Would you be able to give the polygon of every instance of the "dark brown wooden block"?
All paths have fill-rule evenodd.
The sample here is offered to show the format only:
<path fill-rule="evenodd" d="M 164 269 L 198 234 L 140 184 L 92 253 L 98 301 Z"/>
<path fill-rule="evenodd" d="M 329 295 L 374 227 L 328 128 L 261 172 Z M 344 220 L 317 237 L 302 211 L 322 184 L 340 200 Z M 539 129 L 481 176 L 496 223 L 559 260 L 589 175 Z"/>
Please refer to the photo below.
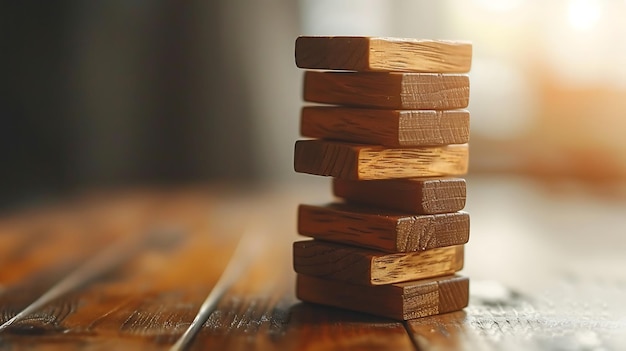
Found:
<path fill-rule="evenodd" d="M 294 168 L 296 172 L 356 180 L 365 180 L 422 177 L 457 175 L 466 174 L 468 165 L 468 144 L 422 147 L 400 148 L 391 148 L 379 146 L 320 140 L 298 140 L 295 145 Z"/>
<path fill-rule="evenodd" d="M 469 295 L 469 279 L 458 275 L 379 286 L 363 286 L 298 274 L 296 285 L 296 295 L 300 300 L 368 313 L 398 320 L 406 320 L 446 313 L 462 309 L 468 305 Z"/>
<path fill-rule="evenodd" d="M 358 181 L 333 178 L 333 192 L 335 196 L 345 199 L 349 202 L 374 206 L 418 214 L 431 214 L 455 212 L 463 209 L 466 203 L 466 183 L 464 179 L 458 178 L 418 178 Z"/>
<path fill-rule="evenodd" d="M 375 144 L 395 147 L 458 144 L 463 144 L 469 142 L 469 112 L 465 110 L 448 110 L 444 111 L 426 110 L 394 110 L 354 108 L 321 106 L 309 106 L 302 109 L 300 131 L 303 136 L 315 138 L 340 140 L 368 144 Z"/>
<path fill-rule="evenodd" d="M 296 65 L 301 68 L 320 69 L 332 69 L 362 71 L 406 71 L 444 73 L 461 73 L 468 72 L 471 66 L 472 46 L 470 42 L 389 38 L 363 37 L 300 37 L 296 39 L 295 54 Z"/>
<path fill-rule="evenodd" d="M 469 214 L 462 212 L 449 213 L 433 215 L 415 215 L 374 208 L 337 203 L 324 206 L 300 205 L 298 213 L 298 232 L 303 235 L 324 240 L 389 252 L 407 252 L 422 251 L 436 248 L 466 244 L 469 238 Z"/>
<path fill-rule="evenodd" d="M 446 110 L 464 108 L 469 105 L 469 76 L 460 74 L 404 73 L 339 72 L 338 72 L 306 71 L 304 78 L 304 101 L 341 105 L 375 107 L 387 109 L 411 109 Z"/>
<path fill-rule="evenodd" d="M 321 277 L 333 280 L 338 280 L 361 285 L 381 285 L 453 274 L 463 268 L 463 245 L 453 246 L 417 252 L 391 254 L 373 250 L 316 240 L 293 242 L 293 259 L 294 269 L 297 273 Z"/>

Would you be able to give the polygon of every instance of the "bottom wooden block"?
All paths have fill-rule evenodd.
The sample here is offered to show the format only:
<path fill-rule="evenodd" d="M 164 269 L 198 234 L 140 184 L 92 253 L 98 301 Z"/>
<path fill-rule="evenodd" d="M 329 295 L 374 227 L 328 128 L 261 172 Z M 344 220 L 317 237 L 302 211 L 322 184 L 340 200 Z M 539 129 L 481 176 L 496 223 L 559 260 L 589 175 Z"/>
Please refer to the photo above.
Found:
<path fill-rule="evenodd" d="M 400 320 L 407 320 L 460 310 L 467 306 L 469 297 L 469 278 L 457 275 L 379 286 L 367 286 L 357 285 L 310 276 L 298 274 L 296 286 L 296 296 L 303 301 L 332 306 Z"/>

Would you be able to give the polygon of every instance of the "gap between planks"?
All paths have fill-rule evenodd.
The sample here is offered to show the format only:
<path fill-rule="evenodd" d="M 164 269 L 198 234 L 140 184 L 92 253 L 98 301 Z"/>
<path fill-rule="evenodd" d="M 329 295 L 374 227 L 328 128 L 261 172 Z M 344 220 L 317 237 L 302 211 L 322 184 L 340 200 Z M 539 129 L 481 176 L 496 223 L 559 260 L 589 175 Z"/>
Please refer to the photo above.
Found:
<path fill-rule="evenodd" d="M 169 350 L 172 351 L 178 351 L 186 349 L 207 320 L 216 309 L 218 304 L 223 296 L 237 281 L 244 273 L 258 255 L 263 251 L 262 247 L 264 243 L 263 238 L 264 236 L 252 230 L 248 230 L 241 237 L 224 271 L 203 303 L 190 325 L 176 342 Z"/>
<path fill-rule="evenodd" d="M 427 350 L 422 350 L 419 346 L 414 336 L 411 332 L 408 324 L 410 320 L 406 320 L 401 322 L 403 326 L 407 336 L 416 351 L 425 351 Z M 429 317 L 425 317 L 423 318 L 427 318 Z"/>

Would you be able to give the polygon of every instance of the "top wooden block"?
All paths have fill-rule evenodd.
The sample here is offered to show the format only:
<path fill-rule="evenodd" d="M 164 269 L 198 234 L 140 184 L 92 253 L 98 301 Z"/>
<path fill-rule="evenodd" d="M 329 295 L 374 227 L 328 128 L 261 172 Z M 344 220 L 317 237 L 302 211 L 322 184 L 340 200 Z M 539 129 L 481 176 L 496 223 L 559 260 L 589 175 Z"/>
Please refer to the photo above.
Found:
<path fill-rule="evenodd" d="M 295 52 L 296 65 L 301 68 L 318 69 L 388 72 L 393 71 L 443 73 L 464 73 L 469 71 L 471 66 L 472 46 L 470 42 L 435 40 L 427 40 L 371 37 L 313 37 L 303 36 L 296 39 Z"/>

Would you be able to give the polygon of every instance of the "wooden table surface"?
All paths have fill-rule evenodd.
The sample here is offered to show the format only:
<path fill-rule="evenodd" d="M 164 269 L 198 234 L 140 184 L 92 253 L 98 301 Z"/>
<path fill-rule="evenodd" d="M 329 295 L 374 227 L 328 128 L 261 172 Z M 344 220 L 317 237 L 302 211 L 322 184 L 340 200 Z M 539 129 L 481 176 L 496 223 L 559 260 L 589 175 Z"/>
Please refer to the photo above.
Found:
<path fill-rule="evenodd" d="M 184 347 L 191 350 L 332 350 L 337 349 L 404 350 L 626 350 L 626 201 L 610 190 L 608 197 L 583 188 L 563 186 L 551 189 L 522 179 L 490 178 L 468 179 L 468 204 L 472 225 L 463 273 L 471 278 L 471 305 L 461 312 L 403 322 L 299 302 L 294 297 L 294 277 L 291 264 L 291 243 L 297 240 L 295 218 L 297 203 L 323 203 L 331 199 L 328 180 L 300 186 L 288 186 L 257 191 L 214 186 L 91 193 L 57 203 L 6 213 L 0 220 L 0 326 L 0 350 L 170 349 L 183 334 L 227 267 L 230 280 L 222 280 L 223 292 L 207 319 Z"/>

